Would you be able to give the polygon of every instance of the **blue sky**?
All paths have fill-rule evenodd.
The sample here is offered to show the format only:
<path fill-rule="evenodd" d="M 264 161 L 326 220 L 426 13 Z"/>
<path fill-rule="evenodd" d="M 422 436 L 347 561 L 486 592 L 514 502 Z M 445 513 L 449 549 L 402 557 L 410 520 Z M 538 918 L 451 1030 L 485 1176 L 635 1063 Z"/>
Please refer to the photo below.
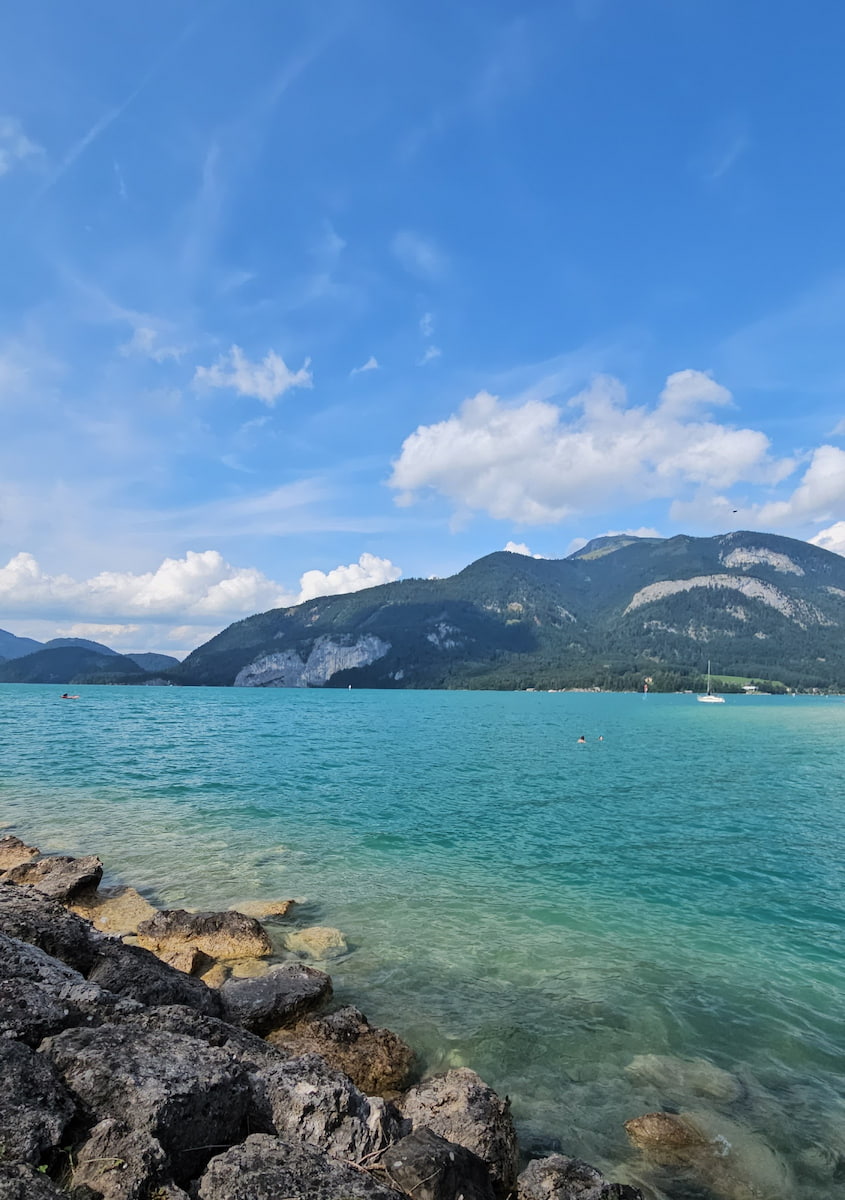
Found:
<path fill-rule="evenodd" d="M 120 648 L 186 651 L 235 618 L 282 603 L 407 575 L 445 575 L 508 543 L 554 558 L 590 536 L 621 529 L 708 534 L 739 527 L 771 529 L 845 551 L 845 141 L 841 60 L 845 12 L 831 0 L 800 9 L 782 0 L 761 6 L 717 0 L 578 0 L 442 3 L 149 0 L 143 5 L 35 0 L 5 13 L 0 62 L 0 625 L 22 635 L 90 635 Z"/>

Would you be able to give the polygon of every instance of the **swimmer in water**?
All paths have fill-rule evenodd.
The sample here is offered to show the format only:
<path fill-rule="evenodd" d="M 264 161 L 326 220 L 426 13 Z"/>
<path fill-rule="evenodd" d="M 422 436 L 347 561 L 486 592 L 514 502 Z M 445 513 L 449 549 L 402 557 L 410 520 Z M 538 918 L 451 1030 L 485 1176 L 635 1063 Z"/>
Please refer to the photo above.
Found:
<path fill-rule="evenodd" d="M 77 695 L 72 695 L 65 693 L 59 698 L 66 699 L 76 699 L 80 697 Z"/>
<path fill-rule="evenodd" d="M 577 739 L 577 744 L 586 744 L 586 739 L 584 735 L 582 735 Z"/>

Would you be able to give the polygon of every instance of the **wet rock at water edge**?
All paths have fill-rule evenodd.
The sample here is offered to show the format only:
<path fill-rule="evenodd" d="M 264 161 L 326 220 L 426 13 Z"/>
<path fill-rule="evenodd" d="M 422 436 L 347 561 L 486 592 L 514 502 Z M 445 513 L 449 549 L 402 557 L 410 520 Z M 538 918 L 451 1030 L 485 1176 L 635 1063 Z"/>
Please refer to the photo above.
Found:
<path fill-rule="evenodd" d="M 293 1028 L 279 1030 L 269 1035 L 268 1040 L 295 1055 L 314 1053 L 320 1055 L 333 1067 L 345 1073 L 355 1085 L 368 1095 L 384 1095 L 395 1093 L 407 1083 L 415 1058 L 413 1050 L 397 1035 L 390 1030 L 371 1026 L 364 1014 L 354 1007 L 347 1006 L 333 1013 L 299 1022 Z"/>
<path fill-rule="evenodd" d="M 41 1048 L 78 1099 L 89 1118 L 98 1121 L 112 1118 L 157 1140 L 172 1164 L 174 1180 L 181 1184 L 198 1174 L 212 1154 L 208 1147 L 227 1146 L 241 1140 L 252 1098 L 246 1070 L 227 1052 L 183 1035 L 125 1027 L 104 1026 L 94 1029 L 72 1029 L 46 1040 Z"/>
<path fill-rule="evenodd" d="M 402 1113 L 412 1121 L 414 1129 L 424 1126 L 450 1141 L 470 1149 L 488 1164 L 494 1187 L 503 1194 L 511 1190 L 517 1179 L 519 1150 L 508 1099 L 503 1100 L 473 1071 L 467 1068 L 457 1068 L 426 1080 L 410 1090 L 398 1103 Z"/>
<path fill-rule="evenodd" d="M 692 1152 L 698 1153 L 708 1145 L 708 1140 L 694 1124 L 680 1116 L 664 1112 L 652 1112 L 627 1121 L 624 1126 L 630 1140 L 638 1148 L 646 1152 L 653 1161 L 666 1165 L 687 1163 Z"/>
<path fill-rule="evenodd" d="M 555 1153 L 549 1157 L 533 1160 L 519 1176 L 517 1190 L 518 1200 L 643 1200 L 642 1192 L 637 1188 L 629 1185 L 609 1182 L 597 1169 L 580 1160 Z"/>
<path fill-rule="evenodd" d="M 259 1068 L 251 1078 L 258 1113 L 266 1129 L 283 1138 L 315 1145 L 335 1157 L 357 1162 L 370 1157 L 407 1132 L 406 1125 L 393 1105 L 378 1098 L 369 1098 L 359 1091 L 345 1075 L 332 1069 L 315 1054 Z"/>
<path fill-rule="evenodd" d="M 0 883 L 0 933 L 32 944 L 84 975 L 90 970 L 99 948 L 105 939 L 84 920 L 69 911 L 61 904 L 48 898 L 34 888 Z"/>
<path fill-rule="evenodd" d="M 66 1126 L 75 1112 L 75 1103 L 51 1063 L 27 1046 L 10 1039 L 1 1039 L 0 1048 L 0 1158 L 37 1165 L 52 1147 L 58 1145 Z"/>
<path fill-rule="evenodd" d="M 11 834 L 5 834 L 0 839 L 0 873 L 32 861 L 41 856 L 38 848 L 25 844 L 22 840 Z"/>
<path fill-rule="evenodd" d="M 339 957 L 348 952 L 348 945 L 342 931 L 326 926 L 312 926 L 288 932 L 284 938 L 285 948 L 294 953 L 304 955 L 316 961 L 324 961 Z"/>
<path fill-rule="evenodd" d="M 28 1165 L 0 1160 L 0 1200 L 68 1200 L 68 1193 L 58 1188 L 47 1176 Z"/>
<path fill-rule="evenodd" d="M 1 878 L 3 882 L 35 887 L 38 891 L 54 900 L 68 900 L 81 891 L 98 885 L 103 873 L 103 864 L 97 856 L 78 858 L 66 856 L 43 858 L 34 862 L 25 862 L 4 872 Z"/>
<path fill-rule="evenodd" d="M 95 963 L 88 976 L 89 980 L 114 993 L 148 1005 L 184 1004 L 210 1016 L 220 1016 L 221 1008 L 219 993 L 208 988 L 201 980 L 192 978 L 161 961 L 149 951 L 117 941 L 105 939 L 98 949 Z"/>
<path fill-rule="evenodd" d="M 336 1160 L 316 1147 L 255 1133 L 239 1145 L 212 1159 L 197 1186 L 198 1200 L 325 1200 L 407 1200 L 400 1193 L 383 1184 L 366 1172 Z"/>
<path fill-rule="evenodd" d="M 296 903 L 292 898 L 272 901 L 249 901 L 239 902 L 235 907 L 235 911 L 260 920 L 273 918 L 280 919 L 286 916 L 290 910 Z"/>
<path fill-rule="evenodd" d="M 184 910 L 163 910 L 139 925 L 137 933 L 140 945 L 158 954 L 170 954 L 193 948 L 215 959 L 231 959 L 261 957 L 272 952 L 270 939 L 263 927 L 255 918 L 233 911 L 191 913 Z"/>
<path fill-rule="evenodd" d="M 316 1008 L 331 996 L 332 987 L 330 976 L 315 968 L 296 963 L 284 963 L 269 970 L 264 976 L 248 979 L 229 979 L 220 988 L 219 995 L 223 1002 L 223 1018 L 261 1036 L 293 1022 L 306 1013 Z"/>
<path fill-rule="evenodd" d="M 397 1142 L 382 1156 L 380 1163 L 389 1180 L 416 1200 L 493 1200 L 495 1194 L 486 1163 L 463 1146 L 450 1142 L 434 1133 L 431 1129 L 423 1127 Z"/>
<path fill-rule="evenodd" d="M 81 892 L 69 902 L 68 907 L 79 916 L 89 921 L 100 931 L 119 936 L 136 933 L 140 923 L 153 917 L 157 909 L 132 887 L 116 886 Z"/>

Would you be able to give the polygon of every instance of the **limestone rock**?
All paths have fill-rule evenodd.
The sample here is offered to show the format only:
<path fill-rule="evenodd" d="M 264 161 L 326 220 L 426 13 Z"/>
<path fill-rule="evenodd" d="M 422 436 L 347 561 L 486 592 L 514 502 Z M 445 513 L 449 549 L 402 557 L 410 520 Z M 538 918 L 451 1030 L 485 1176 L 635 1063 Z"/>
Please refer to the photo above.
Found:
<path fill-rule="evenodd" d="M 85 975 L 91 967 L 103 936 L 92 929 L 90 925 L 56 901 L 50 900 L 33 888 L 0 883 L 0 933 L 36 945 L 48 954 Z"/>
<path fill-rule="evenodd" d="M 144 949 L 105 939 L 98 949 L 95 963 L 88 975 L 89 980 L 118 995 L 130 998 L 147 1005 L 183 1004 L 211 1016 L 220 1016 L 221 1008 L 219 994 L 206 986 L 202 981 L 192 978 L 160 961 L 155 955 Z"/>
<path fill-rule="evenodd" d="M 293 963 L 285 963 L 270 969 L 263 977 L 239 980 L 231 979 L 226 981 L 218 991 L 223 1004 L 223 1018 L 261 1036 L 295 1021 L 305 1013 L 314 1009 L 331 996 L 331 977 L 315 968 Z"/>
<path fill-rule="evenodd" d="M 244 958 L 225 964 L 229 969 L 230 977 L 235 978 L 255 978 L 265 975 L 269 969 L 269 965 L 266 959 L 260 958 Z"/>
<path fill-rule="evenodd" d="M 208 1147 L 231 1144 L 241 1139 L 251 1098 L 247 1073 L 230 1054 L 184 1035 L 126 1027 L 104 1026 L 94 1029 L 71 1029 L 45 1041 L 40 1050 L 52 1061 L 89 1116 L 98 1122 L 110 1117 L 157 1140 L 172 1163 L 174 1180 L 181 1184 L 198 1173 L 211 1156 Z"/>
<path fill-rule="evenodd" d="M 194 1038 L 212 1047 L 223 1049 L 248 1069 L 254 1069 L 286 1060 L 288 1056 L 283 1049 L 271 1045 L 266 1041 L 241 1028 L 202 1014 L 191 1008 L 179 1005 L 170 1005 L 147 1008 L 141 1008 L 121 1018 L 120 1024 L 147 1031 L 162 1031 Z"/>
<path fill-rule="evenodd" d="M 721 1103 L 730 1103 L 738 1099 L 742 1093 L 741 1084 L 735 1076 L 701 1058 L 688 1060 L 666 1055 L 647 1054 L 637 1056 L 626 1066 L 626 1072 L 634 1078 L 651 1084 L 660 1090 L 666 1098 L 680 1099 L 696 1096 L 715 1100 Z"/>
<path fill-rule="evenodd" d="M 509 1101 L 503 1100 L 469 1068 L 457 1068 L 424 1081 L 409 1091 L 399 1103 L 402 1113 L 412 1121 L 414 1129 L 425 1126 L 449 1141 L 465 1147 L 484 1160 L 489 1167 L 492 1181 L 498 1192 L 507 1193 L 513 1188 L 517 1177 L 519 1151 Z"/>
<path fill-rule="evenodd" d="M 690 1151 L 697 1151 L 707 1146 L 707 1140 L 696 1126 L 680 1116 L 664 1112 L 653 1112 L 627 1121 L 624 1126 L 630 1140 L 636 1147 L 645 1151 L 653 1161 L 669 1165 L 690 1160 Z"/>
<path fill-rule="evenodd" d="M 287 1141 L 266 1135 L 257 1134 L 250 1136 L 241 1144 L 212 1159 L 197 1186 L 197 1200 L 282 1200 L 287 1197 L 302 1200 L 407 1200 L 402 1195 L 378 1182 L 369 1174 L 337 1161 L 315 1147 Z"/>
<path fill-rule="evenodd" d="M 395 1092 L 405 1085 L 414 1063 L 414 1052 L 399 1036 L 389 1030 L 371 1026 L 364 1015 L 356 1008 L 348 1006 L 330 1014 L 300 1022 L 291 1029 L 277 1030 L 269 1035 L 268 1040 L 295 1055 L 315 1053 L 323 1057 L 331 1066 L 347 1075 L 355 1085 L 368 1095 L 384 1095 Z"/>
<path fill-rule="evenodd" d="M 426 1128 L 420 1128 L 393 1145 L 382 1157 L 381 1164 L 391 1182 L 416 1200 L 455 1200 L 460 1197 L 464 1200 L 494 1200 L 494 1193 L 487 1165 L 477 1156 L 463 1146 L 450 1142 Z"/>
<path fill-rule="evenodd" d="M 296 902 L 292 898 L 272 901 L 244 901 L 237 904 L 236 911 L 257 919 L 272 918 L 284 918 Z"/>
<path fill-rule="evenodd" d="M 84 892 L 75 896 L 68 906 L 76 914 L 89 921 L 98 929 L 104 932 L 121 936 L 136 933 L 139 924 L 155 915 L 156 909 L 134 888 L 123 886 L 115 886 Z"/>
<path fill-rule="evenodd" d="M 518 1178 L 518 1200 L 644 1200 L 640 1189 L 625 1184 L 611 1183 L 597 1170 L 581 1160 L 557 1154 L 532 1161 Z"/>
<path fill-rule="evenodd" d="M 6 871 L 10 869 L 29 862 L 33 859 L 40 857 L 40 851 L 35 847 L 29 846 L 14 835 L 7 834 L 0 837 L 0 871 Z"/>
<path fill-rule="evenodd" d="M 117 1120 L 108 1118 L 95 1125 L 86 1140 L 76 1150 L 73 1157 L 72 1180 L 73 1189 L 87 1187 L 105 1200 L 147 1200 L 150 1195 L 167 1176 L 169 1168 L 167 1157 L 158 1141 L 146 1132 L 136 1130 Z"/>
<path fill-rule="evenodd" d="M 100 859 L 95 856 L 76 858 L 68 856 L 41 858 L 38 862 L 24 862 L 4 872 L 2 878 L 3 882 L 32 886 L 53 900 L 67 900 L 87 888 L 96 887 L 102 877 L 103 865 Z"/>
<path fill-rule="evenodd" d="M 337 929 L 326 926 L 312 926 L 287 933 L 284 938 L 285 948 L 292 952 L 305 955 L 319 962 L 338 957 L 348 952 L 348 946 L 343 934 Z"/>
<path fill-rule="evenodd" d="M 68 1200 L 68 1193 L 58 1188 L 47 1176 L 24 1164 L 8 1162 L 0 1159 L 0 1200 Z"/>
<path fill-rule="evenodd" d="M 8 1039 L 1 1039 L 0 1044 L 0 1143 L 3 1158 L 38 1165 L 46 1151 L 59 1143 L 65 1128 L 75 1111 L 75 1105 L 51 1064 L 27 1046 Z"/>
<path fill-rule="evenodd" d="M 234 911 L 192 913 L 179 909 L 161 911 L 139 925 L 137 933 L 140 945 L 158 954 L 175 952 L 194 948 L 215 959 L 231 959 L 259 957 L 272 953 L 272 945 L 266 932 L 256 919 Z"/>
<path fill-rule="evenodd" d="M 225 964 L 217 962 L 213 962 L 207 969 L 200 972 L 198 976 L 209 988 L 219 989 L 226 981 L 230 976 L 230 970 Z"/>
<path fill-rule="evenodd" d="M 200 975 L 211 967 L 214 961 L 195 947 L 189 947 L 185 949 L 159 955 L 162 962 L 187 975 Z"/>
<path fill-rule="evenodd" d="M 341 1073 L 333 1070 L 317 1055 L 310 1055 L 259 1068 L 251 1079 L 262 1121 L 280 1137 L 317 1146 L 335 1157 L 358 1161 L 382 1149 L 405 1132 L 402 1120 L 394 1107 L 380 1099 L 366 1097 Z"/>

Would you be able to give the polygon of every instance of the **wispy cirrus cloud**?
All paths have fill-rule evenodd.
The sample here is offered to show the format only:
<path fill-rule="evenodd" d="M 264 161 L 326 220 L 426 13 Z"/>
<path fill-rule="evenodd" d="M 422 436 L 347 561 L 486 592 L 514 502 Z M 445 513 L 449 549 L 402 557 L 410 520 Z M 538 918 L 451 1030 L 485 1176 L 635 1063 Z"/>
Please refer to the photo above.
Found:
<path fill-rule="evenodd" d="M 44 154 L 44 149 L 26 135 L 20 120 L 7 116 L 0 116 L 0 176 L 6 175 L 21 164 L 41 159 Z"/>
<path fill-rule="evenodd" d="M 434 239 L 412 230 L 402 230 L 396 233 L 391 243 L 391 250 L 402 267 L 411 274 L 423 280 L 432 281 L 441 278 L 448 270 L 448 258 Z"/>
<path fill-rule="evenodd" d="M 351 377 L 380 369 L 380 365 L 375 357 L 371 355 L 361 366 L 353 368 L 350 372 Z"/>

